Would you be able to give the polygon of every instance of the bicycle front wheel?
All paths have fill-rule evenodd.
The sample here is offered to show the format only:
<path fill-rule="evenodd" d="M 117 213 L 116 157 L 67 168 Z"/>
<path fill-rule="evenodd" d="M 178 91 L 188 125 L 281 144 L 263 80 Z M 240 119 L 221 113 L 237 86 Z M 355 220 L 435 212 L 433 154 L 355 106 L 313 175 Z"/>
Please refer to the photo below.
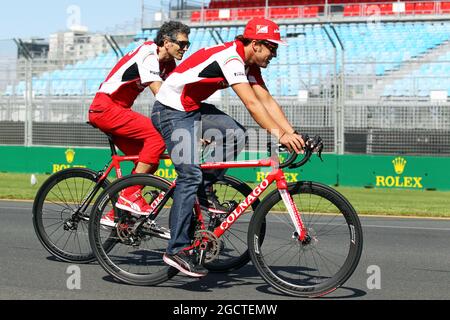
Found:
<path fill-rule="evenodd" d="M 287 207 L 277 190 L 268 195 L 261 203 L 251 221 L 248 236 L 249 250 L 252 261 L 263 278 L 272 286 L 285 294 L 302 297 L 318 297 L 330 293 L 340 286 L 351 276 L 358 264 L 361 255 L 363 243 L 362 229 L 356 212 L 349 202 L 340 194 L 332 188 L 321 184 L 310 182 L 301 182 L 294 184 L 290 184 L 288 189 L 296 206 L 300 213 L 308 233 L 307 240 L 300 241 Z M 264 242 L 259 241 L 262 233 L 264 237 Z M 262 230 L 264 221 L 266 229 Z"/>
<path fill-rule="evenodd" d="M 88 225 L 89 215 L 92 208 L 92 204 L 95 200 L 95 195 L 105 188 L 110 183 L 106 180 L 97 185 L 98 180 L 96 172 L 92 170 L 83 168 L 72 168 L 56 173 L 48 178 L 38 191 L 33 204 L 33 223 L 35 231 L 41 243 L 47 251 L 58 259 L 65 262 L 78 263 L 88 263 L 94 261 L 95 257 L 89 244 L 88 233 Z M 93 196 L 91 202 L 82 206 L 83 202 L 89 197 L 89 195 Z"/>

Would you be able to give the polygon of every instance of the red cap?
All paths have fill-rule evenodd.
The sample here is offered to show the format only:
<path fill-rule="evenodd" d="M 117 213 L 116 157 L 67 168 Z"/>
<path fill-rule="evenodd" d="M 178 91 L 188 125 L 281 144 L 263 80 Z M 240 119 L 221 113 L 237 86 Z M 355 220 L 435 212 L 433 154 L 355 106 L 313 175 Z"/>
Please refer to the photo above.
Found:
<path fill-rule="evenodd" d="M 270 20 L 262 18 L 254 18 L 249 21 L 245 29 L 244 34 L 244 38 L 255 40 L 264 40 L 272 42 L 278 44 L 286 45 L 287 43 L 281 39 L 280 30 L 278 25 L 274 22 Z"/>

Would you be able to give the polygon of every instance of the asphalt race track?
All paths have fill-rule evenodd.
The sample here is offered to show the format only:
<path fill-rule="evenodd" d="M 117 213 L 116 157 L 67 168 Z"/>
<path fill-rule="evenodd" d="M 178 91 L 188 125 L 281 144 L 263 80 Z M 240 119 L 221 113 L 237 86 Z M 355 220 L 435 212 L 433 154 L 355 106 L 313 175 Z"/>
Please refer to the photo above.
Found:
<path fill-rule="evenodd" d="M 236 272 L 228 274 L 211 274 L 201 280 L 195 280 L 182 276 L 177 276 L 170 281 L 157 287 L 136 287 L 118 283 L 112 278 L 96 263 L 77 266 L 57 261 L 41 246 L 34 232 L 31 217 L 32 202 L 0 201 L 0 299 L 4 300 L 55 299 L 62 300 L 120 299 L 183 300 L 281 300 L 298 299 L 282 295 L 267 285 L 259 276 L 251 264 Z M 328 299 L 365 300 L 450 299 L 450 220 L 371 217 L 361 217 L 364 233 L 364 249 L 360 263 L 356 271 L 345 285 L 327 297 Z M 68 282 L 74 268 L 80 271 L 81 279 L 79 288 L 69 289 Z"/>

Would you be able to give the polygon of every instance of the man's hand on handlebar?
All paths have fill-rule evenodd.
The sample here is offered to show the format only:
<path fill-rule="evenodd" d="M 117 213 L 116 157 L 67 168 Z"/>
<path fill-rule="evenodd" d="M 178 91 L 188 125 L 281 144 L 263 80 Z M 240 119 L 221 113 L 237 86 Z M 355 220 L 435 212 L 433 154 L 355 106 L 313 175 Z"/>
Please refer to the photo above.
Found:
<path fill-rule="evenodd" d="M 305 142 L 306 146 L 312 150 L 310 151 L 317 152 L 322 151 L 323 149 L 323 142 L 320 136 L 316 136 L 312 138 L 311 138 L 306 135 Z"/>
<path fill-rule="evenodd" d="M 288 167 L 294 169 L 303 166 L 307 162 L 308 162 L 311 156 L 315 152 L 317 152 L 319 158 L 323 161 L 321 155 L 324 147 L 323 142 L 320 136 L 316 136 L 311 138 L 306 134 L 299 134 L 296 132 L 294 132 L 293 135 L 300 137 L 303 143 L 302 147 L 302 151 L 303 157 L 300 161 L 296 163 L 297 158 L 299 153 L 297 151 L 293 152 L 294 148 L 290 149 L 283 143 L 283 139 L 280 139 L 281 146 L 279 150 L 281 152 L 285 152 L 288 148 L 290 153 L 289 158 L 285 161 L 279 164 L 279 168 L 284 168 Z M 284 139 L 284 136 L 280 137 Z"/>
<path fill-rule="evenodd" d="M 305 142 L 302 136 L 295 132 L 293 133 L 287 133 L 283 134 L 279 140 L 279 143 L 287 147 L 291 153 L 293 149 L 297 154 L 303 153 L 303 149 L 305 146 Z"/>
<path fill-rule="evenodd" d="M 307 135 L 304 137 L 306 148 L 307 148 L 313 152 L 317 152 L 318 155 L 321 160 L 323 161 L 321 155 L 324 147 L 323 142 L 321 137 L 316 135 L 315 137 L 311 138 Z"/>

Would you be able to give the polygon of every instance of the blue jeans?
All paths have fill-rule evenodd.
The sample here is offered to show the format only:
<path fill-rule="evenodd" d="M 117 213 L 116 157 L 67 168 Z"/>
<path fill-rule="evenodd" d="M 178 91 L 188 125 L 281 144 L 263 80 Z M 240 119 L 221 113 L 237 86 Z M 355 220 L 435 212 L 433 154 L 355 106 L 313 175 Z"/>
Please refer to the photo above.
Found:
<path fill-rule="evenodd" d="M 203 192 L 205 187 L 211 185 L 224 175 L 225 170 L 210 170 L 203 173 L 200 168 L 201 154 L 201 145 L 200 140 L 204 132 L 221 132 L 229 143 L 224 143 L 223 139 L 215 140 L 214 148 L 224 150 L 217 153 L 211 152 L 205 161 L 224 161 L 235 157 L 243 148 L 245 144 L 245 129 L 233 119 L 213 106 L 204 104 L 200 110 L 189 112 L 179 111 L 163 105 L 156 100 L 151 117 L 154 126 L 162 135 L 178 176 L 171 210 L 171 239 L 168 244 L 167 253 L 172 255 L 191 245 L 192 237 L 190 232 L 193 221 L 193 209 L 196 197 L 198 191 Z M 218 154 L 221 155 L 222 160 L 214 156 Z M 235 136 L 231 137 L 233 131 Z"/>
<path fill-rule="evenodd" d="M 210 104 L 202 103 L 200 110 L 201 116 L 202 138 L 209 140 L 214 140 L 213 144 L 205 149 L 203 154 L 204 158 L 204 162 L 220 162 L 236 160 L 239 153 L 244 149 L 246 141 L 246 128 L 231 117 Z M 199 195 L 203 195 L 204 190 L 219 180 L 225 175 L 226 169 L 222 170 L 203 170 L 203 187 L 199 191 Z"/>

